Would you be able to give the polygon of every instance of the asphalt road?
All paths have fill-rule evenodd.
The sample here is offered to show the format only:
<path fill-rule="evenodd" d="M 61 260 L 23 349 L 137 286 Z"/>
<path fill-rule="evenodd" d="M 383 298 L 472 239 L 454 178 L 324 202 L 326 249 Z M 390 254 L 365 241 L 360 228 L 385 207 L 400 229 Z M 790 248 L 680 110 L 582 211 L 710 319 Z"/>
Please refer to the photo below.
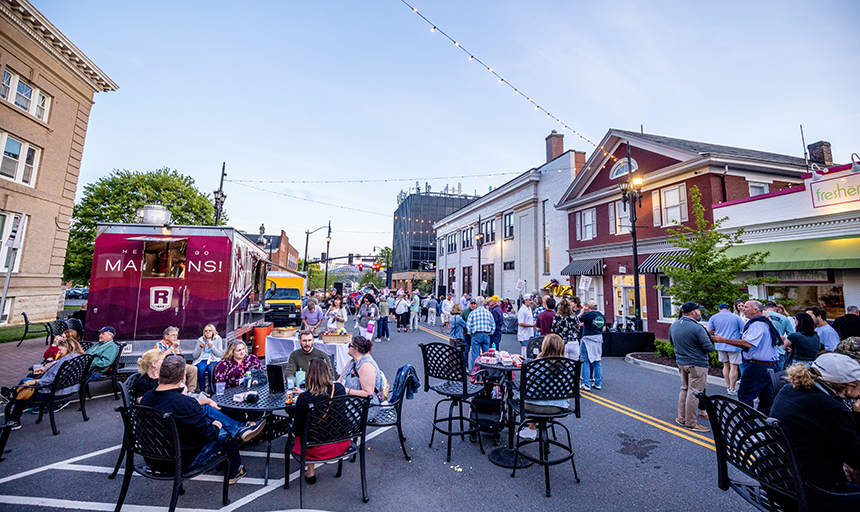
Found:
<path fill-rule="evenodd" d="M 480 454 L 477 444 L 455 438 L 451 463 L 445 463 L 445 439 L 437 435 L 432 449 L 428 447 L 433 407 L 439 396 L 421 391 L 404 405 L 404 432 L 412 462 L 405 461 L 394 430 L 369 433 L 367 460 L 368 504 L 362 503 L 358 464 L 345 464 L 342 478 L 334 479 L 335 466 L 319 468 L 317 484 L 306 488 L 305 507 L 332 511 L 471 510 L 635 510 L 639 511 L 684 510 L 746 510 L 745 502 L 733 493 L 720 491 L 716 485 L 716 465 L 711 434 L 696 435 L 674 425 L 679 378 L 626 363 L 620 358 L 604 358 L 604 390 L 583 393 L 582 418 L 565 420 L 572 433 L 581 484 L 576 483 L 569 463 L 550 468 L 553 497 L 544 498 L 544 474 L 539 466 L 518 470 L 515 478 Z M 30 512 L 35 509 L 113 510 L 122 479 L 106 479 L 117 459 L 123 429 L 111 395 L 88 402 L 89 422 L 83 422 L 75 403 L 58 413 L 59 436 L 52 436 L 47 418 L 35 426 L 36 415 L 25 414 L 23 429 L 13 432 L 0 466 L 0 510 Z M 179 509 L 265 511 L 299 508 L 297 463 L 291 463 L 291 489 L 283 490 L 285 439 L 274 441 L 269 486 L 263 486 L 266 445 L 258 442 L 243 447 L 243 461 L 249 475 L 230 489 L 231 505 L 222 508 L 217 474 L 186 484 L 186 494 L 179 499 Z M 372 353 L 390 380 L 400 365 L 410 363 L 424 379 L 419 343 L 442 341 L 435 330 L 393 334 L 394 341 L 377 344 Z M 156 482 L 134 477 L 123 510 L 146 511 L 164 510 L 169 502 L 170 482 Z M 518 351 L 515 335 L 504 335 L 502 349 Z M 108 394 L 108 383 L 98 383 L 94 394 Z M 493 448 L 491 437 L 483 437 L 485 450 Z M 719 387 L 708 388 L 710 394 L 725 392 Z"/>

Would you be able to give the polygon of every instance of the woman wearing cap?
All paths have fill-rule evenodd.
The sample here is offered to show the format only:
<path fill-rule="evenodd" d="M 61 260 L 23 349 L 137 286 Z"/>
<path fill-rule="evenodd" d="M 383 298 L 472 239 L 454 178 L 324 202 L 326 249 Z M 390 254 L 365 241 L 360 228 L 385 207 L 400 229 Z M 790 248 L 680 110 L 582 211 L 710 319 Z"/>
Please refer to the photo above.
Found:
<path fill-rule="evenodd" d="M 842 354 L 828 353 L 820 356 L 809 367 L 797 364 L 786 370 L 786 380 L 790 383 L 779 391 L 771 410 L 771 415 L 783 424 L 794 446 L 799 463 L 808 482 L 816 487 L 832 493 L 857 493 L 850 496 L 831 496 L 817 491 L 812 486 L 807 491 L 813 509 L 860 510 L 860 487 L 847 483 L 842 464 L 860 469 L 860 439 L 852 412 L 842 400 L 860 398 L 860 362 Z M 854 402 L 853 413 L 860 413 L 860 402 Z"/>

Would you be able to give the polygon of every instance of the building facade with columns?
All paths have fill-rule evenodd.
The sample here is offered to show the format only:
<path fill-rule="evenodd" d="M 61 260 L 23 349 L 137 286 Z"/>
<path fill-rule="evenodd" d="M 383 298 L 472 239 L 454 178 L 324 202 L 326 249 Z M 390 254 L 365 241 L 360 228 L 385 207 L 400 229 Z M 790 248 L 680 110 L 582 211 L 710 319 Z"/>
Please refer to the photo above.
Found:
<path fill-rule="evenodd" d="M 566 251 L 568 244 L 567 214 L 553 208 L 585 162 L 585 152 L 563 151 L 563 135 L 553 132 L 546 139 L 546 164 L 529 170 L 435 223 L 437 254 L 436 276 L 438 293 L 452 292 L 458 297 L 465 293 L 495 295 L 513 300 L 521 295 L 541 288 L 553 279 L 562 280 L 560 272 L 568 263 Z"/>
<path fill-rule="evenodd" d="M 115 91 L 119 87 L 36 9 L 27 0 L 0 0 L 0 141 L 3 151 L 0 173 L 0 280 L 5 280 L 7 271 L 12 273 L 8 295 L 0 323 L 23 324 L 22 312 L 26 312 L 31 321 L 50 321 L 55 319 L 63 301 L 62 274 L 71 219 L 87 127 L 95 92 Z M 6 241 L 22 215 L 26 221 L 16 235 L 23 245 L 18 249 L 7 247 Z"/>

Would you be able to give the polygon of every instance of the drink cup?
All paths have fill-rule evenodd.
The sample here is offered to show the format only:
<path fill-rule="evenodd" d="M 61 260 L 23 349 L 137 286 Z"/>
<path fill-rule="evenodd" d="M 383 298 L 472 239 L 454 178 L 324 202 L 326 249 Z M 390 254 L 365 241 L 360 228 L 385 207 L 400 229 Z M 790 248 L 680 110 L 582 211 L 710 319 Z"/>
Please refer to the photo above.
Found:
<path fill-rule="evenodd" d="M 291 393 L 294 387 L 295 389 L 295 379 L 294 377 L 291 377 L 287 378 L 287 390 Z"/>
<path fill-rule="evenodd" d="M 216 391 L 216 395 L 223 395 L 225 390 L 226 384 L 225 382 L 217 382 L 215 385 Z"/>

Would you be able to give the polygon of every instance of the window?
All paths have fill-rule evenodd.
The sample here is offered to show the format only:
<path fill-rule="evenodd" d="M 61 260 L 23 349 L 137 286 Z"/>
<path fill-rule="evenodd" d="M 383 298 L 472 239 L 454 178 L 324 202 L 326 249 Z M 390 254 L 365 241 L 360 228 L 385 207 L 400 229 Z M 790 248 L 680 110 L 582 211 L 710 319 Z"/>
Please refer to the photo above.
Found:
<path fill-rule="evenodd" d="M 438 255 L 440 256 L 444 255 L 444 239 L 440 239 L 437 241 L 438 247 Z"/>
<path fill-rule="evenodd" d="M 503 270 L 514 270 L 515 268 L 515 262 L 513 261 L 503 262 Z"/>
<path fill-rule="evenodd" d="M 181 278 L 185 278 L 186 259 L 187 239 L 175 242 L 145 242 L 144 251 L 144 261 L 142 277 L 160 277 Z"/>
<path fill-rule="evenodd" d="M 503 221 L 504 223 L 504 238 L 512 238 L 514 235 L 514 215 L 512 212 L 504 215 Z"/>
<path fill-rule="evenodd" d="M 677 186 L 660 190 L 659 200 L 662 205 L 662 226 L 668 226 L 677 222 L 686 222 L 688 219 L 686 185 L 683 183 Z M 656 204 L 652 207 L 656 210 L 658 206 Z M 657 216 L 655 216 L 655 226 L 657 221 Z M 652 193 L 652 200 L 655 198 Z"/>
<path fill-rule="evenodd" d="M 455 293 L 456 275 L 456 269 L 450 268 L 448 271 L 448 293 Z"/>
<path fill-rule="evenodd" d="M 7 323 L 9 313 L 11 309 L 11 304 L 15 298 L 11 297 L 7 297 L 2 313 L 0 316 L 0 324 Z"/>
<path fill-rule="evenodd" d="M 19 76 L 5 69 L 3 73 L 2 83 L 0 83 L 0 99 L 3 99 L 13 104 L 17 107 L 41 120 L 46 121 L 51 101 L 51 97 L 42 91 L 27 82 Z M 14 90 L 14 95 L 10 93 Z"/>
<path fill-rule="evenodd" d="M 672 302 L 672 296 L 668 294 L 666 290 L 672 283 L 671 279 L 666 276 L 659 276 L 659 283 L 662 288 L 658 289 L 660 309 L 660 319 L 673 319 L 677 318 L 677 307 Z"/>
<path fill-rule="evenodd" d="M 622 234 L 629 233 L 631 228 L 630 213 L 627 208 L 627 204 L 620 200 L 608 204 L 609 218 L 609 229 L 611 234 Z"/>
<path fill-rule="evenodd" d="M 576 225 L 576 240 L 588 240 L 593 239 L 596 235 L 596 208 L 591 208 L 575 213 Z"/>
<path fill-rule="evenodd" d="M 473 247 L 474 241 L 474 227 L 470 227 L 462 229 L 462 248 L 467 249 Z"/>
<path fill-rule="evenodd" d="M 0 163 L 0 176 L 21 183 L 32 186 L 34 179 L 34 171 L 37 165 L 39 153 L 38 149 L 29 145 L 29 144 L 10 135 L 0 132 L 0 147 L 3 147 L 2 163 Z"/>
<path fill-rule="evenodd" d="M 490 219 L 492 220 L 483 221 L 480 226 L 480 232 L 483 236 L 484 242 L 485 243 L 495 242 L 495 219 Z"/>
<path fill-rule="evenodd" d="M 0 270 L 7 271 L 14 257 L 16 257 L 12 271 L 17 272 L 20 266 L 20 258 L 16 258 L 19 249 L 15 248 L 7 247 L 6 243 L 16 225 L 21 219 L 20 214 L 0 211 L 0 238 L 2 245 L 0 245 Z M 16 238 L 22 240 L 26 234 L 19 229 Z"/>
<path fill-rule="evenodd" d="M 484 282 L 487 283 L 486 288 L 480 291 L 485 294 L 489 296 L 494 296 L 494 280 L 495 276 L 494 271 L 494 264 L 489 264 L 487 265 L 482 265 L 481 274 L 482 287 Z"/>
<path fill-rule="evenodd" d="M 457 251 L 457 233 L 455 232 L 447 235 L 447 252 L 452 253 Z"/>
<path fill-rule="evenodd" d="M 549 274 L 551 266 L 550 263 L 550 247 L 549 228 L 548 224 L 549 220 L 548 204 L 548 200 L 544 200 L 542 203 L 542 216 L 544 247 L 543 251 L 544 267 L 543 274 Z"/>
<path fill-rule="evenodd" d="M 629 169 L 626 157 L 616 162 L 610 172 L 610 179 L 613 179 L 629 174 Z M 636 161 L 631 158 L 631 163 L 634 171 L 638 169 L 638 165 Z"/>
<path fill-rule="evenodd" d="M 769 186 L 767 183 L 749 182 L 749 189 L 750 197 L 769 193 Z"/>
<path fill-rule="evenodd" d="M 468 266 L 463 268 L 463 287 L 462 292 L 463 294 L 472 292 L 472 266 Z"/>

